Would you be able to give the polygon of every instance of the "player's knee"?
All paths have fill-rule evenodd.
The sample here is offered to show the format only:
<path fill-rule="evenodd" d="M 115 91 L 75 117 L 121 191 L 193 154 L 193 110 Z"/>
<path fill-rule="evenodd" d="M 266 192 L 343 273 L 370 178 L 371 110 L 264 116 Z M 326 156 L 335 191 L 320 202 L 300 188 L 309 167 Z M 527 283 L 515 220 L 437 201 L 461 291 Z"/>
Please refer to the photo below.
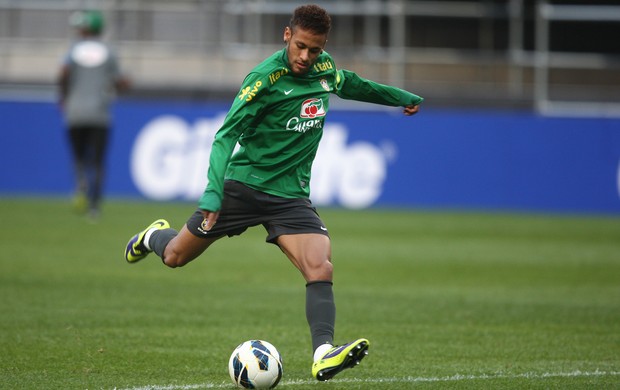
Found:
<path fill-rule="evenodd" d="M 174 252 L 170 252 L 172 253 L 166 253 L 163 259 L 164 264 L 169 267 L 172 268 L 182 267 L 190 261 L 190 259 L 185 258 L 179 254 Z"/>
<path fill-rule="evenodd" d="M 175 259 L 171 256 L 167 256 L 162 259 L 164 264 L 169 267 L 171 268 L 175 268 L 178 267 L 178 266 Z"/>
<path fill-rule="evenodd" d="M 333 266 L 331 262 L 326 259 L 326 260 L 306 269 L 305 276 L 308 281 L 317 280 L 332 280 L 333 274 Z"/>
<path fill-rule="evenodd" d="M 333 264 L 331 263 L 332 262 L 328 260 L 324 262 L 322 266 L 323 272 L 330 277 L 330 280 L 333 273 Z"/>

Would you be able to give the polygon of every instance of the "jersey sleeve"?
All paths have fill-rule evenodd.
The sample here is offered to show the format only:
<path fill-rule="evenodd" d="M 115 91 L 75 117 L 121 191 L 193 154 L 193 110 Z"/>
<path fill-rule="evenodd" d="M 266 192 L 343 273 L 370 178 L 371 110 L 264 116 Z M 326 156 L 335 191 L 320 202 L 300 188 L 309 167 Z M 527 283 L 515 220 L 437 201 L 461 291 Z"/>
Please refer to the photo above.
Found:
<path fill-rule="evenodd" d="M 110 72 L 113 80 L 115 80 L 121 77 L 121 72 L 119 64 L 118 56 L 117 56 L 116 52 L 109 48 L 108 47 L 110 58 Z"/>
<path fill-rule="evenodd" d="M 67 51 L 68 52 L 65 52 L 61 59 L 61 66 L 67 66 L 71 64 L 72 60 L 72 56 L 75 45 L 76 44 L 72 43 Z"/>
<path fill-rule="evenodd" d="M 417 105 L 423 102 L 424 98 L 399 88 L 382 84 L 362 78 L 352 71 L 346 70 L 337 70 L 337 83 L 336 94 L 343 99 L 353 100 L 384 105 L 391 106 L 400 106 Z"/>
<path fill-rule="evenodd" d="M 229 161 L 238 140 L 245 130 L 251 128 L 260 114 L 265 103 L 268 83 L 260 74 L 250 73 L 246 78 L 223 123 L 215 136 L 210 154 L 208 174 L 208 184 L 198 203 L 200 209 L 211 211 L 219 211 L 223 197 L 224 180 Z"/>

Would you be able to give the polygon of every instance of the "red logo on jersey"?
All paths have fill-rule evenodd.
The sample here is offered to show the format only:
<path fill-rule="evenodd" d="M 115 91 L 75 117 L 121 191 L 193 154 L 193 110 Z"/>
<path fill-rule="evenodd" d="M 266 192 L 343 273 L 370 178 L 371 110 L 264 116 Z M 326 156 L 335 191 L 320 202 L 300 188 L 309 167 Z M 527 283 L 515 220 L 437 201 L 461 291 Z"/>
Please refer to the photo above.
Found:
<path fill-rule="evenodd" d="M 312 98 L 313 99 L 308 99 L 303 102 L 300 115 L 301 118 L 313 118 L 322 117 L 326 115 L 322 99 Z"/>

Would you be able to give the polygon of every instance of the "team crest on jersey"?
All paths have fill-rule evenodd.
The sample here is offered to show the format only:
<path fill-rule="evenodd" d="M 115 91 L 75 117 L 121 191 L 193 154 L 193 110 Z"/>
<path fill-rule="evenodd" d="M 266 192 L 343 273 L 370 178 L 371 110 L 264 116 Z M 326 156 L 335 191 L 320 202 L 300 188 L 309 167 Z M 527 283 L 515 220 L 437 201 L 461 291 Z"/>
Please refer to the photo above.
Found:
<path fill-rule="evenodd" d="M 323 79 L 320 80 L 320 83 L 323 89 L 329 92 L 330 90 L 329 84 L 328 84 L 327 80 L 323 78 Z"/>
<path fill-rule="evenodd" d="M 318 98 L 312 98 L 304 101 L 302 104 L 300 116 L 302 118 L 309 118 L 311 119 L 319 117 L 324 117 L 326 114 L 325 108 L 322 99 Z"/>

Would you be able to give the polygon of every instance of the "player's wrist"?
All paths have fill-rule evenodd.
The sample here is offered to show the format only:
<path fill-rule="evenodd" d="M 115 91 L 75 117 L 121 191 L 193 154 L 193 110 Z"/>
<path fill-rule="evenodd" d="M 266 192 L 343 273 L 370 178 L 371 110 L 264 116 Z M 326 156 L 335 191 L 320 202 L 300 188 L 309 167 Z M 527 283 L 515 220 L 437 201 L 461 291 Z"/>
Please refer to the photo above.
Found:
<path fill-rule="evenodd" d="M 213 192 L 209 190 L 205 190 L 198 202 L 198 206 L 201 210 L 209 212 L 217 212 L 221 207 L 221 200 L 219 196 Z"/>

